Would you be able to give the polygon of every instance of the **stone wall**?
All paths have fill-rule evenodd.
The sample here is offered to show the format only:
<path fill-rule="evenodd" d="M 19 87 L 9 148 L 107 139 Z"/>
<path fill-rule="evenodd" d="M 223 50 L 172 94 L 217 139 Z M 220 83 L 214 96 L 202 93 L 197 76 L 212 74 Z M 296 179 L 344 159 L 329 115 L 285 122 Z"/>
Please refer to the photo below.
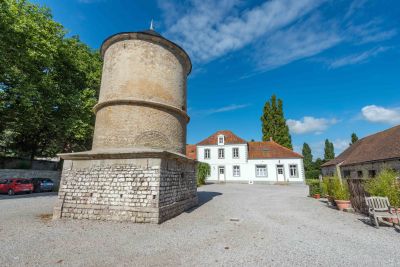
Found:
<path fill-rule="evenodd" d="M 384 167 L 388 168 L 393 169 L 400 172 L 400 159 L 392 159 L 390 160 L 380 161 L 358 164 L 342 166 L 340 168 L 342 177 L 355 178 L 362 178 L 362 177 L 366 178 L 371 176 L 370 171 L 374 171 L 377 175 Z M 328 166 L 322 168 L 322 174 L 325 176 L 333 176 L 336 172 L 336 166 Z M 361 174 L 361 177 L 358 175 Z"/>
<path fill-rule="evenodd" d="M 342 166 L 341 169 L 342 175 L 343 177 L 348 176 L 349 173 L 351 178 L 361 178 L 357 175 L 359 174 L 358 172 L 363 175 L 361 176 L 365 178 L 371 176 L 370 170 L 371 171 L 375 171 L 376 175 L 377 174 L 384 168 L 388 168 L 396 170 L 400 172 L 400 159 L 392 159 L 394 160 L 389 160 L 378 162 L 367 163 L 354 165 L 346 166 Z"/>
<path fill-rule="evenodd" d="M 178 215 L 185 210 L 197 204 L 197 194 L 195 170 L 195 161 L 187 160 L 152 158 L 137 158 L 135 159 L 74 160 L 65 160 L 59 194 L 59 199 L 54 211 L 54 218 L 68 218 L 127 221 L 149 223 L 159 223 Z"/>

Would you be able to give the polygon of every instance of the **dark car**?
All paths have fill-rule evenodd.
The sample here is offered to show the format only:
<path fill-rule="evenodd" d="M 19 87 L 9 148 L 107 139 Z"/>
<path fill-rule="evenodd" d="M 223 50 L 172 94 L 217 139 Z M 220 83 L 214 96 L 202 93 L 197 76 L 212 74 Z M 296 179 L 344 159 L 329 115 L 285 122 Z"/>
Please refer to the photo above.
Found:
<path fill-rule="evenodd" d="M 23 192 L 27 193 L 31 193 L 33 190 L 33 185 L 31 180 L 30 179 L 18 178 L 8 178 L 6 179 L 0 179 L 0 193 L 6 193 L 9 195 L 14 195 L 14 194 Z"/>
<path fill-rule="evenodd" d="M 34 186 L 34 192 L 39 192 L 52 191 L 54 187 L 54 183 L 51 179 L 47 178 L 33 178 L 31 179 Z"/>

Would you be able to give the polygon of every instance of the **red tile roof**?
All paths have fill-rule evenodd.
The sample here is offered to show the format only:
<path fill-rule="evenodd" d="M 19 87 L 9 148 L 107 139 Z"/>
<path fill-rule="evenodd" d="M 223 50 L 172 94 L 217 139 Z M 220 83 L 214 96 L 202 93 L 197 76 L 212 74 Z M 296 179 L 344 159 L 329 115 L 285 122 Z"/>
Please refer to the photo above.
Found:
<path fill-rule="evenodd" d="M 299 154 L 273 141 L 264 141 L 260 142 L 249 142 L 248 145 L 248 159 L 263 159 L 284 158 L 302 158 L 302 155 Z"/>
<path fill-rule="evenodd" d="M 196 150 L 197 150 L 196 145 L 188 145 L 187 143 L 186 148 L 186 156 L 189 158 L 193 159 L 197 159 L 197 155 Z"/>
<path fill-rule="evenodd" d="M 388 129 L 366 137 L 359 140 L 347 149 L 334 159 L 325 163 L 321 166 L 327 166 L 336 165 L 342 162 L 342 166 L 362 163 L 365 162 L 381 161 L 383 160 L 400 158 L 400 125 Z"/>
<path fill-rule="evenodd" d="M 222 131 L 218 131 L 202 141 L 196 144 L 199 145 L 216 145 L 218 144 L 218 140 L 217 140 L 219 135 L 224 135 L 224 143 L 227 144 L 246 144 L 246 141 L 241 138 L 237 136 L 232 132 L 228 130 L 220 130 Z"/>

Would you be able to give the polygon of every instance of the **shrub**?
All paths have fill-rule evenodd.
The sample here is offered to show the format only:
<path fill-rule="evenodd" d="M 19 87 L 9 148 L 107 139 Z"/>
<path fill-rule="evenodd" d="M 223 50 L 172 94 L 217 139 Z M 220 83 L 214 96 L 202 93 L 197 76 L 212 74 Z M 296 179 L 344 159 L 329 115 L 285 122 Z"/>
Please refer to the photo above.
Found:
<path fill-rule="evenodd" d="M 305 175 L 306 179 L 318 179 L 319 177 L 320 171 L 318 170 L 307 170 L 309 171 L 305 171 Z"/>
<path fill-rule="evenodd" d="M 208 176 L 210 175 L 210 165 L 207 163 L 200 162 L 197 167 L 197 186 L 204 185 L 207 177 Z"/>
<path fill-rule="evenodd" d="M 335 177 L 323 177 L 323 179 L 321 185 L 321 192 L 324 197 L 331 196 L 333 196 L 333 184 Z"/>
<path fill-rule="evenodd" d="M 391 205 L 398 207 L 400 206 L 400 186 L 397 180 L 399 173 L 390 169 L 383 169 L 378 175 L 378 176 L 367 181 L 366 186 L 365 184 L 365 189 L 369 194 L 373 196 L 377 196 L 388 197 Z"/>
<path fill-rule="evenodd" d="M 319 180 L 313 179 L 308 179 L 307 178 L 306 183 L 309 187 L 309 194 L 310 196 L 314 196 L 316 194 L 321 194 L 321 189 Z"/>
<path fill-rule="evenodd" d="M 343 181 L 344 182 L 341 181 L 339 177 L 334 177 L 330 182 L 331 189 L 332 195 L 335 200 L 348 200 L 350 199 L 350 195 L 347 183 Z"/>

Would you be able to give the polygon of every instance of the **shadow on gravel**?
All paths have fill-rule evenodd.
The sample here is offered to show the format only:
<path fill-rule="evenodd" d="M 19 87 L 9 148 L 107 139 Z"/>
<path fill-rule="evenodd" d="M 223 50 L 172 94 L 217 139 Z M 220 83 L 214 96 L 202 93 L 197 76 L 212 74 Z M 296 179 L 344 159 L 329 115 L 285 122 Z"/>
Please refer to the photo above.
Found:
<path fill-rule="evenodd" d="M 12 199 L 29 198 L 39 197 L 48 196 L 55 196 L 59 193 L 57 192 L 45 192 L 41 193 L 22 194 L 18 194 L 11 196 L 10 196 L 6 194 L 0 194 L 0 201 L 3 200 L 8 199 Z"/>
<path fill-rule="evenodd" d="M 197 192 L 198 198 L 198 205 L 194 207 L 187 211 L 187 213 L 190 213 L 203 205 L 208 202 L 212 200 L 214 197 L 222 195 L 222 193 L 218 192 L 210 192 L 200 191 L 202 192 Z"/>
<path fill-rule="evenodd" d="M 380 227 L 394 227 L 395 231 L 400 233 L 400 229 L 397 228 L 400 226 L 394 225 L 393 224 L 393 223 L 386 222 L 384 221 L 380 221 L 379 226 Z M 359 218 L 358 220 L 369 226 L 370 226 L 376 229 L 375 224 L 372 223 L 370 218 L 366 217 L 364 218 Z"/>

